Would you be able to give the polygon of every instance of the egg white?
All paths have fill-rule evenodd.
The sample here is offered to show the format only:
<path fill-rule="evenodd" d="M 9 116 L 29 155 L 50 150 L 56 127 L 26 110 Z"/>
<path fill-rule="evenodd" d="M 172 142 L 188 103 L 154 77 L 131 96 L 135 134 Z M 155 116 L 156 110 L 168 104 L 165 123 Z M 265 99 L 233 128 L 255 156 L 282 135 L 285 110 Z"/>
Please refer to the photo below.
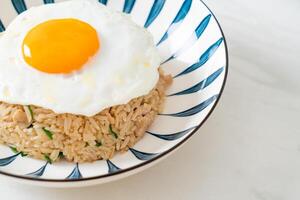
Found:
<path fill-rule="evenodd" d="M 124 104 L 132 99 L 149 93 L 155 86 L 159 78 L 158 69 L 160 62 L 160 58 L 157 50 L 155 47 L 151 34 L 131 21 L 130 17 L 124 14 L 109 9 L 95 1 L 79 0 L 74 0 L 65 2 L 34 7 L 22 13 L 8 26 L 6 32 L 0 37 L 0 100 L 11 104 L 34 105 L 50 109 L 57 113 L 69 113 L 88 116 L 92 116 L 104 109 L 115 105 Z M 48 74 L 37 70 L 28 65 L 24 60 L 22 54 L 22 43 L 25 36 L 32 28 L 41 23 L 53 19 L 62 19 L 64 18 L 74 18 L 85 22 L 91 25 L 97 32 L 101 45 L 99 50 L 94 57 L 89 60 L 81 70 L 70 74 Z"/>

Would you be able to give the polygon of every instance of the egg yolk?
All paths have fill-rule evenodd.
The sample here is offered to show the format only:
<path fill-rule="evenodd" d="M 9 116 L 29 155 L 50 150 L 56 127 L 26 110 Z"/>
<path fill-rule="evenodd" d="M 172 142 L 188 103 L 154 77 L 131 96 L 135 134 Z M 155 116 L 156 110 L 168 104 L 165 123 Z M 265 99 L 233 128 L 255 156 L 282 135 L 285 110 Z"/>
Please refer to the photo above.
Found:
<path fill-rule="evenodd" d="M 86 23 L 76 19 L 57 19 L 44 22 L 36 26 L 29 31 L 23 40 L 22 49 L 23 56 L 27 64 L 28 64 L 38 70 L 48 73 L 69 73 L 81 69 L 86 62 L 97 52 L 100 46 L 100 42 L 96 31 L 93 27 Z"/>

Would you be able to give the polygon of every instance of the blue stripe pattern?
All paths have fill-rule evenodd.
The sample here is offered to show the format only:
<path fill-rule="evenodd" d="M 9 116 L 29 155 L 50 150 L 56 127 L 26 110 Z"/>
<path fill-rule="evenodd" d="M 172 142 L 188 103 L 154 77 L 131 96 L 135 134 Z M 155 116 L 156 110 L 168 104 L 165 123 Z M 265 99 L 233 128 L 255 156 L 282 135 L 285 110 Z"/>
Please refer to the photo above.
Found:
<path fill-rule="evenodd" d="M 12 156 L 0 159 L 0 167 L 2 167 L 8 165 L 16 159 L 20 154 L 21 153 L 18 153 Z"/>
<path fill-rule="evenodd" d="M 200 112 L 210 105 L 212 103 L 217 99 L 218 95 L 215 95 L 211 97 L 198 105 L 195 106 L 189 109 L 178 113 L 170 114 L 158 114 L 164 116 L 181 117 L 188 117 L 196 114 Z"/>
<path fill-rule="evenodd" d="M 0 21 L 0 32 L 6 31 L 5 30 L 5 28 L 1 20 Z"/>
<path fill-rule="evenodd" d="M 118 167 L 113 163 L 109 160 L 105 161 L 107 162 L 108 169 L 108 173 L 114 173 L 120 170 L 120 168 Z"/>
<path fill-rule="evenodd" d="M 147 19 L 144 25 L 145 28 L 148 28 L 151 24 L 154 21 L 161 11 L 165 3 L 165 0 L 155 0 L 153 4 Z"/>
<path fill-rule="evenodd" d="M 167 96 L 169 96 L 182 95 L 191 94 L 199 91 L 202 90 L 211 84 L 214 80 L 218 78 L 221 73 L 223 72 L 224 68 L 224 66 L 216 71 L 208 77 L 197 84 L 191 87 L 180 92 L 178 92 Z"/>
<path fill-rule="evenodd" d="M 48 162 L 46 162 L 46 164 L 34 172 L 27 174 L 29 176 L 41 177 L 43 175 L 48 164 Z"/>
<path fill-rule="evenodd" d="M 171 34 L 176 30 L 172 27 L 176 24 L 177 28 L 180 25 L 188 13 L 190 9 L 192 4 L 192 0 L 185 0 L 178 12 L 176 16 L 172 22 L 163 36 L 157 44 L 157 46 L 167 39 L 168 38 L 170 34 Z"/>
<path fill-rule="evenodd" d="M 54 3 L 54 0 L 43 0 L 44 2 L 44 4 L 49 4 Z"/>
<path fill-rule="evenodd" d="M 152 159 L 158 155 L 157 153 L 148 153 L 139 151 L 132 148 L 128 149 L 133 153 L 134 156 L 140 160 L 148 160 Z"/>
<path fill-rule="evenodd" d="M 65 178 L 67 179 L 78 179 L 82 178 L 82 175 L 79 169 L 78 163 L 77 162 L 75 167 L 68 177 Z"/>
<path fill-rule="evenodd" d="M 25 4 L 24 0 L 11 0 L 12 3 L 17 13 L 19 14 L 27 10 L 26 4 Z"/>
<path fill-rule="evenodd" d="M 208 25 L 211 18 L 211 14 L 210 14 L 204 18 L 197 27 L 194 32 L 189 38 L 185 44 L 188 44 L 183 47 L 183 48 L 179 50 L 162 63 L 163 64 L 179 56 L 180 54 L 180 53 L 194 45 L 194 44 L 200 37 L 205 30 Z M 193 41 L 193 43 L 190 42 Z"/>
<path fill-rule="evenodd" d="M 131 13 L 132 10 L 135 3 L 135 0 L 125 0 L 125 5 L 124 3 L 123 12 L 125 13 L 129 13 L 127 14 Z"/>
<path fill-rule="evenodd" d="M 205 64 L 214 54 L 218 48 L 221 44 L 223 40 L 223 38 L 220 38 L 217 42 L 210 46 L 200 57 L 198 62 L 192 65 L 174 77 L 175 78 L 180 76 L 183 75 L 187 74 L 199 68 Z"/>
<path fill-rule="evenodd" d="M 100 0 L 98 1 L 104 5 L 107 5 L 107 1 L 109 0 Z"/>
<path fill-rule="evenodd" d="M 158 138 L 163 140 L 170 141 L 176 140 L 184 136 L 188 133 L 195 129 L 197 127 L 194 127 L 190 128 L 186 130 L 171 134 L 158 134 L 147 131 L 147 133 L 148 133 Z"/>
<path fill-rule="evenodd" d="M 197 39 L 201 36 L 204 31 L 209 23 L 209 22 L 211 18 L 211 14 L 210 14 L 206 16 L 201 22 L 198 26 L 195 31 L 195 36 L 196 34 Z"/>

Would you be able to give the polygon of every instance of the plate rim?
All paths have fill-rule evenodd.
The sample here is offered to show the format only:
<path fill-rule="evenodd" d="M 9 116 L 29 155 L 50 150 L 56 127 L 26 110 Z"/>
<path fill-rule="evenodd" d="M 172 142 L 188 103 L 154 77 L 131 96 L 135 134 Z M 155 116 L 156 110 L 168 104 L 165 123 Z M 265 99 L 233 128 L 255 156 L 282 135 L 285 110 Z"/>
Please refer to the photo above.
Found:
<path fill-rule="evenodd" d="M 206 122 L 213 112 L 218 104 L 220 100 L 226 85 L 228 76 L 229 66 L 229 56 L 227 42 L 224 32 L 216 16 L 203 0 L 199 0 L 208 10 L 211 14 L 215 20 L 218 26 L 224 41 L 225 55 L 226 61 L 224 79 L 218 96 L 214 104 L 211 109 L 200 124 L 185 138 L 171 148 L 163 152 L 157 156 L 149 160 L 145 161 L 141 163 L 125 169 L 122 169 L 116 172 L 95 176 L 85 178 L 75 179 L 52 179 L 38 178 L 14 174 L 6 172 L 0 170 L 0 175 L 4 175 L 4 176 L 12 178 L 21 179 L 25 181 L 43 182 L 60 183 L 69 183 L 89 181 L 94 180 L 98 180 L 115 176 L 128 173 L 128 172 L 132 172 L 137 169 L 141 169 L 149 164 L 154 162 L 171 154 L 189 140 L 200 128 Z"/>

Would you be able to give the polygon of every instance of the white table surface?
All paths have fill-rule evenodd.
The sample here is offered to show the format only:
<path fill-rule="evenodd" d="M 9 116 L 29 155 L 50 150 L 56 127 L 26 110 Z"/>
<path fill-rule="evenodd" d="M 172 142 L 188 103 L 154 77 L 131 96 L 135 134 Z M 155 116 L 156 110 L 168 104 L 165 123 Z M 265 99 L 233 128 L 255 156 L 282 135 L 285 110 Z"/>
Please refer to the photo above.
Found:
<path fill-rule="evenodd" d="M 300 200 L 300 61 L 300 0 L 205 0 L 218 17 L 226 35 L 230 54 L 230 71 L 225 91 L 219 105 L 211 117 L 195 136 L 173 155 L 155 166 L 141 173 L 119 181 L 88 188 L 74 189 L 48 189 L 21 185 L 0 181 L 0 199 L 19 200 L 51 200 L 55 199 L 74 200 L 105 199 L 109 200 L 120 199 L 124 200 L 165 199 L 238 200 Z"/>

